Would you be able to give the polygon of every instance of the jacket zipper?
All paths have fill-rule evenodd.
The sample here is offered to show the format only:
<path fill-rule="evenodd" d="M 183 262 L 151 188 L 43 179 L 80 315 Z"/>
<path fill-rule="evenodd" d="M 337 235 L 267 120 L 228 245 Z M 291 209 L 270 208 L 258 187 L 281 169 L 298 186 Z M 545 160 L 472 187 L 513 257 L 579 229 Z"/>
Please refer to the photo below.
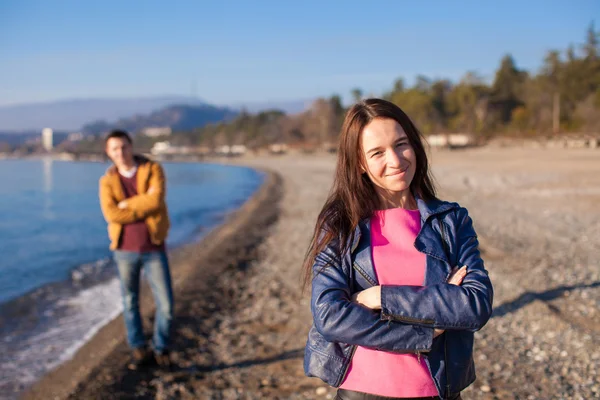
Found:
<path fill-rule="evenodd" d="M 446 380 L 446 389 L 444 394 L 447 399 L 450 395 L 450 380 L 448 359 L 447 352 L 447 336 L 444 332 L 444 361 Z M 440 220 L 441 231 L 442 235 L 442 240 L 445 252 L 449 262 L 450 262 L 450 258 L 447 240 L 447 236 L 446 229 L 444 223 Z"/>
<path fill-rule="evenodd" d="M 444 335 L 444 355 L 446 374 L 446 391 L 445 395 L 448 399 L 450 395 L 450 386 L 451 388 L 450 382 L 449 369 L 447 353 L 447 338 L 445 334 Z"/>
<path fill-rule="evenodd" d="M 424 358 L 428 370 L 431 377 L 434 383 L 437 390 L 440 395 L 440 399 L 444 399 L 444 396 L 440 394 L 442 393 L 443 393 L 440 386 L 439 387 L 438 382 L 435 378 L 432 372 L 430 363 L 427 357 Z"/>
<path fill-rule="evenodd" d="M 447 240 L 447 236 L 445 224 L 440 219 L 440 225 L 442 237 L 442 243 L 444 250 L 448 263 L 450 263 L 450 259 L 449 248 Z"/>
<path fill-rule="evenodd" d="M 412 325 L 422 325 L 431 326 L 436 321 L 429 319 L 421 319 L 403 316 L 388 314 L 382 315 L 382 319 L 391 321 L 392 320 L 406 322 Z"/>
<path fill-rule="evenodd" d="M 356 345 L 352 345 L 352 349 L 351 351 L 349 360 L 344 370 L 340 381 L 337 387 L 341 386 L 345 379 L 353 357 L 357 347 Z"/>
<path fill-rule="evenodd" d="M 372 285 L 374 286 L 376 285 L 371 278 L 366 275 L 356 264 L 357 263 L 353 263 L 353 268 L 368 282 Z"/>

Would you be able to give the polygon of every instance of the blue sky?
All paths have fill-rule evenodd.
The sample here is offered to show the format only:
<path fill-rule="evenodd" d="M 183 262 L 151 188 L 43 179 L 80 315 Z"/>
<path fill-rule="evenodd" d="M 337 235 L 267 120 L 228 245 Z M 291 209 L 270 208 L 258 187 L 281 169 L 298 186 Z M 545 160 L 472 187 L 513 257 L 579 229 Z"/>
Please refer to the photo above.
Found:
<path fill-rule="evenodd" d="M 359 87 L 366 93 L 378 95 L 392 87 L 394 80 L 400 76 L 411 84 L 416 75 L 457 80 L 470 69 L 491 80 L 503 54 L 512 53 L 519 67 L 536 72 L 549 48 L 563 50 L 570 44 L 580 44 L 590 23 L 596 19 L 596 30 L 600 29 L 600 0 L 533 1 L 386 1 L 372 2 L 348 0 L 292 1 L 144 1 L 0 0 L 0 105 L 74 98 L 111 97 L 141 97 L 167 95 L 190 95 L 195 87 L 198 96 L 212 103 L 223 104 L 242 102 L 305 99 L 337 93 L 347 97 L 352 88 Z"/>

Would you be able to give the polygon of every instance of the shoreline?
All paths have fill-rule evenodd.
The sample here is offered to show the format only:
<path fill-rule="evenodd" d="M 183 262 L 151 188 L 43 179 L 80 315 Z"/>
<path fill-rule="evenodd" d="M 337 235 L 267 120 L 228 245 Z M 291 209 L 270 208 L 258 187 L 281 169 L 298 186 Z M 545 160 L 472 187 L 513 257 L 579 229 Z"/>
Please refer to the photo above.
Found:
<path fill-rule="evenodd" d="M 96 218 L 88 218 L 95 226 L 96 233 L 87 240 L 95 245 L 94 249 L 72 253 L 61 248 L 50 248 L 55 256 L 51 263 L 45 262 L 43 270 L 54 274 L 24 276 L 22 286 L 14 285 L 15 291 L 6 290 L 4 295 L 15 294 L 0 305 L 0 351 L 2 364 L 0 368 L 0 398 L 13 398 L 70 357 L 97 331 L 122 312 L 119 278 L 108 249 L 108 244 L 102 246 L 103 236 L 97 236 L 99 230 L 105 231 L 105 224 Z M 171 187 L 173 200 L 177 200 L 171 214 L 177 225 L 170 232 L 168 243 L 169 253 L 176 254 L 186 245 L 198 243 L 212 230 L 228 220 L 228 215 L 237 210 L 257 192 L 266 180 L 266 174 L 246 168 L 227 166 L 208 166 L 199 164 L 172 166 L 178 183 Z M 29 266 L 26 262 L 37 249 L 46 250 L 43 246 L 28 249 L 23 247 L 24 254 L 28 257 L 16 264 L 7 258 L 7 266 Z M 6 287 L 11 290 L 10 282 L 22 282 L 12 278 L 11 272 L 20 279 L 26 269 L 20 268 L 14 270 L 8 269 L 5 277 Z M 79 214 L 91 215 L 88 210 L 99 213 L 90 201 L 86 201 Z M 178 175 L 176 171 L 201 171 L 197 178 L 193 175 Z M 79 232 L 89 232 L 89 226 L 80 224 Z M 40 199 L 45 200 L 52 195 L 40 191 Z M 60 231 L 56 228 L 55 237 L 62 237 Z M 14 246 L 5 246 L 9 255 Z M 72 171 L 76 164 L 63 167 Z M 208 175 L 203 171 L 216 172 Z"/>
<path fill-rule="evenodd" d="M 80 258 L 74 262 L 67 260 L 62 264 L 68 264 L 69 268 L 64 270 L 65 275 L 58 278 L 54 277 L 48 280 L 42 281 L 15 293 L 0 299 L 0 311 L 4 308 L 10 308 L 17 303 L 22 302 L 23 298 L 32 297 L 38 298 L 44 296 L 44 292 L 54 291 L 61 286 L 69 286 L 69 290 L 75 293 L 89 288 L 97 284 L 104 283 L 117 275 L 107 273 L 107 264 L 112 263 L 112 255 L 108 248 L 108 241 L 105 246 L 101 244 L 101 253 L 95 248 L 96 253 L 89 258 Z M 188 228 L 185 232 L 171 229 L 169 240 L 167 244 L 169 251 L 176 251 L 182 247 L 199 242 L 211 231 L 226 221 L 227 215 L 236 210 L 253 196 L 251 192 L 228 208 L 211 213 L 208 222 L 194 223 L 192 230 Z M 258 181 L 253 190 L 258 192 L 267 174 L 259 169 L 223 162 L 217 159 L 209 162 L 198 160 L 188 162 L 184 160 L 172 162 L 176 164 L 195 164 L 205 166 L 217 166 L 232 167 L 242 169 L 253 170 L 257 173 Z M 49 156 L 41 157 L 15 157 L 10 160 L 40 160 L 63 161 Z"/>
<path fill-rule="evenodd" d="M 585 149 L 522 149 L 485 148 L 453 152 L 431 152 L 432 169 L 444 200 L 455 201 L 467 208 L 474 221 L 486 266 L 494 286 L 494 313 L 486 326 L 476 334 L 474 359 L 478 378 L 463 394 L 463 398 L 493 400 L 534 397 L 592 398 L 600 394 L 600 381 L 595 373 L 600 367 L 600 315 L 596 306 L 600 300 L 598 259 L 600 227 L 600 215 L 597 205 L 600 198 L 600 164 L 595 153 Z M 202 257 L 190 258 L 176 299 L 177 337 L 173 354 L 174 370 L 126 371 L 127 349 L 123 342 L 112 345 L 109 341 L 123 336 L 107 335 L 103 346 L 114 346 L 60 399 L 110 399 L 133 398 L 156 399 L 281 399 L 332 398 L 335 391 L 317 379 L 303 376 L 302 356 L 311 319 L 308 295 L 300 292 L 300 267 L 318 213 L 332 184 L 336 156 L 316 156 L 251 157 L 227 162 L 260 170 L 277 171 L 277 191 L 248 216 L 252 221 L 230 226 L 226 241 L 209 246 Z"/>
<path fill-rule="evenodd" d="M 27 388 L 20 394 L 23 399 L 67 398 L 77 387 L 82 382 L 89 378 L 94 368 L 106 361 L 114 352 L 121 353 L 127 348 L 125 340 L 125 332 L 120 313 L 99 329 L 75 353 L 72 357 L 44 375 L 36 382 Z M 278 178 L 274 173 L 258 169 L 259 172 L 266 173 L 264 181 L 252 196 L 239 208 L 231 213 L 218 225 L 196 242 L 185 244 L 173 250 L 170 254 L 170 260 L 176 308 L 177 306 L 177 295 L 185 285 L 190 275 L 196 272 L 191 264 L 208 256 L 219 249 L 220 242 L 225 241 L 252 219 L 252 214 L 256 209 L 275 201 Z M 144 280 L 140 303 L 145 330 L 148 331 L 148 320 L 153 318 L 153 298 Z M 120 354 L 121 358 L 129 354 Z"/>

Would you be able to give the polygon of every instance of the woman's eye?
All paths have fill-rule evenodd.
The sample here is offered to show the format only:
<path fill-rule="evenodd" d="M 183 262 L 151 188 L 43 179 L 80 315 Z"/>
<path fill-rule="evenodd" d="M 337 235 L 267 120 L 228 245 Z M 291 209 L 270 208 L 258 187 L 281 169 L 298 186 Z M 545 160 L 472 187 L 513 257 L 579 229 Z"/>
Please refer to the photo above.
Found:
<path fill-rule="evenodd" d="M 397 143 L 396 147 L 401 147 L 407 144 L 405 143 L 407 142 L 400 142 L 398 143 Z"/>

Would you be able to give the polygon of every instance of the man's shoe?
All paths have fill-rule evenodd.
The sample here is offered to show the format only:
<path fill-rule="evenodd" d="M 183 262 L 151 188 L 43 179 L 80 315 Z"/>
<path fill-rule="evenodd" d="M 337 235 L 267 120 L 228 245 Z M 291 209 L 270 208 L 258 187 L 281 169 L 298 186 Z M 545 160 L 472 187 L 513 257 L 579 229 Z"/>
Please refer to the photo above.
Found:
<path fill-rule="evenodd" d="M 145 348 L 137 348 L 132 351 L 131 359 L 127 366 L 131 370 L 137 370 L 143 367 L 147 366 L 151 364 L 153 360 L 152 353 L 149 349 L 144 347 Z"/>
<path fill-rule="evenodd" d="M 170 368 L 171 364 L 170 355 L 168 350 L 162 350 L 160 351 L 155 351 L 154 354 L 154 358 L 156 362 L 157 365 L 164 368 Z"/>

